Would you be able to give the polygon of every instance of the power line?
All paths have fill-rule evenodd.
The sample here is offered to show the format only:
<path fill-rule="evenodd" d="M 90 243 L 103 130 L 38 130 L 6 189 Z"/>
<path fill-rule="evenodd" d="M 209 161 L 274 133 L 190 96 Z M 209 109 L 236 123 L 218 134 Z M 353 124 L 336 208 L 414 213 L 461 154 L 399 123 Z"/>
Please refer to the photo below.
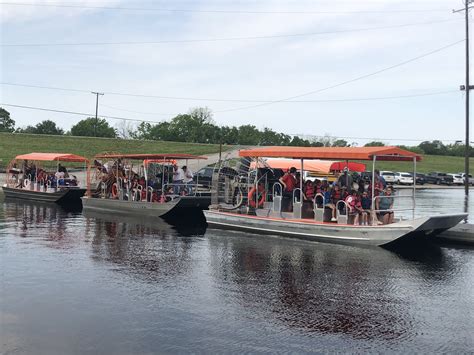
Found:
<path fill-rule="evenodd" d="M 105 107 L 116 110 L 121 111 L 132 113 L 135 113 L 149 115 L 156 115 L 167 116 L 171 116 L 174 114 L 168 113 L 160 113 L 148 112 L 136 111 L 120 108 L 103 104 L 101 105 L 104 107 Z M 455 91 L 458 93 L 458 90 Z"/>
<path fill-rule="evenodd" d="M 289 101 L 285 103 L 328 103 L 353 102 L 376 101 L 383 100 L 406 99 L 420 97 L 439 96 L 437 95 L 455 94 L 453 93 L 459 94 L 459 90 L 450 90 L 444 91 L 417 94 L 408 95 L 390 96 L 380 97 L 358 98 L 329 99 L 323 100 L 309 100 Z M 157 115 L 166 116 L 172 116 L 173 114 L 137 111 L 122 108 L 101 104 L 101 106 L 109 108 L 120 111 L 139 114 L 150 115 L 159 116 Z"/>
<path fill-rule="evenodd" d="M 462 19 L 448 19 L 446 20 L 440 20 L 424 22 L 410 23 L 384 26 L 349 29 L 345 30 L 322 31 L 318 32 L 302 33 L 292 34 L 270 35 L 255 36 L 235 37 L 213 38 L 195 39 L 169 40 L 147 41 L 130 41 L 108 42 L 80 42 L 58 43 L 0 43 L 0 47 L 48 47 L 71 46 L 91 46 L 114 45 L 137 45 L 160 44 L 187 43 L 215 42 L 228 41 L 254 40 L 275 39 L 283 38 L 306 37 L 332 34 L 356 32 L 362 32 L 387 29 L 391 29 L 434 24 L 460 21 Z"/>
<path fill-rule="evenodd" d="M 103 10 L 128 11 L 147 11 L 183 13 L 202 13 L 225 14 L 287 14 L 310 15 L 343 14 L 376 14 L 399 13 L 416 13 L 439 12 L 448 12 L 448 10 L 442 9 L 405 10 L 372 10 L 350 11 L 313 11 L 309 10 L 289 11 L 274 11 L 264 10 L 260 11 L 256 10 L 251 11 L 249 10 L 210 10 L 188 9 L 160 8 L 130 7 L 95 6 L 62 4 L 56 3 L 40 4 L 34 3 L 0 2 L 0 5 L 17 6 L 45 7 L 66 8 L 88 9 Z"/>
<path fill-rule="evenodd" d="M 93 118 L 96 115 L 92 113 L 86 113 L 70 111 L 54 109 L 38 107 L 29 106 L 12 104 L 4 103 L 0 103 L 0 105 L 10 107 L 11 107 L 34 110 L 52 112 L 61 113 L 75 115 L 89 117 Z M 159 123 L 161 122 L 140 119 L 128 118 L 124 117 L 108 116 L 101 115 L 101 117 L 111 119 L 130 121 L 140 122 L 153 123 Z"/>
<path fill-rule="evenodd" d="M 223 102 L 261 103 L 274 103 L 276 100 L 261 100 L 239 99 L 200 98 L 194 97 L 187 97 L 165 96 L 127 93 L 101 91 L 105 94 L 112 96 L 122 96 L 146 98 L 151 98 L 172 100 L 191 101 Z M 361 101 L 384 100 L 430 96 L 447 94 L 455 92 L 459 94 L 459 90 L 445 90 L 447 91 L 428 92 L 426 93 L 379 97 L 354 98 L 334 99 L 306 100 L 299 100 L 285 101 L 288 103 L 309 103 L 328 102 Z M 68 88 L 44 86 L 15 83 L 4 82 L 0 82 L 0 85 L 14 86 L 23 87 L 44 89 L 53 90 L 74 92 L 85 93 L 89 94 L 91 90 L 76 89 Z M 168 115 L 163 113 L 150 113 L 134 111 L 129 111 L 130 112 L 137 113 L 163 115 Z M 109 106 L 108 107 L 125 111 L 128 111 L 126 109 L 121 109 Z M 107 107 L 106 105 L 102 104 L 102 105 Z"/>
<path fill-rule="evenodd" d="M 447 45 L 418 56 L 388 67 L 366 74 L 345 81 L 323 88 L 315 90 L 301 94 L 277 100 L 267 103 L 263 103 L 255 105 L 239 107 L 231 109 L 216 111 L 216 113 L 230 112 L 265 106 L 271 105 L 277 103 L 286 102 L 298 98 L 329 90 L 338 87 L 357 81 L 376 75 L 381 73 L 404 65 L 428 56 L 434 54 L 451 47 L 466 41 L 463 39 Z"/>
<path fill-rule="evenodd" d="M 354 137 L 332 136 L 319 136 L 303 134 L 295 134 L 291 133 L 288 135 L 294 136 L 307 137 L 309 136 L 318 139 L 326 138 L 339 139 L 364 140 L 394 141 L 407 141 L 416 142 L 429 141 L 434 139 L 415 139 L 401 138 L 361 137 Z M 51 112 L 69 114 L 88 117 L 92 117 L 95 115 L 93 114 L 62 110 L 20 105 L 4 103 L 0 103 L 0 105 L 10 107 Z M 112 116 L 102 116 L 100 117 L 111 119 L 130 121 L 152 123 L 161 123 L 154 121 L 146 120 Z M 438 139 L 444 141 L 455 141 L 457 140 L 451 139 Z"/>

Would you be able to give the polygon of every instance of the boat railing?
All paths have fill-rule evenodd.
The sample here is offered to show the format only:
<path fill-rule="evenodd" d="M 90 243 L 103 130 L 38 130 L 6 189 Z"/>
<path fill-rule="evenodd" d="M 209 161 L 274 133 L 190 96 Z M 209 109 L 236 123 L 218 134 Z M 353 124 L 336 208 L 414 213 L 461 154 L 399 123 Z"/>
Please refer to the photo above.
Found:
<path fill-rule="evenodd" d="M 321 193 L 317 193 L 314 198 L 313 201 L 313 205 L 314 217 L 316 221 L 324 222 L 325 205 L 325 202 L 324 195 Z M 318 198 L 322 200 L 322 204 L 318 204 Z"/>
<path fill-rule="evenodd" d="M 191 183 L 172 183 L 164 184 L 163 187 L 163 193 L 166 195 L 174 197 L 181 196 L 196 196 L 197 190 L 197 185 L 193 182 L 189 182 Z M 172 193 L 169 192 L 172 190 Z"/>
<path fill-rule="evenodd" d="M 348 224 L 349 211 L 349 207 L 346 201 L 342 200 L 339 200 L 336 204 L 336 215 L 337 223 L 340 224 Z M 344 207 L 340 208 L 341 203 Z M 341 211 L 342 211 L 346 212 L 343 214 L 342 215 Z"/>
<path fill-rule="evenodd" d="M 376 196 L 372 198 L 372 210 L 374 213 L 385 212 L 404 212 L 411 211 L 413 219 L 414 219 L 415 215 L 415 202 L 412 195 L 391 195 L 389 196 Z M 376 201 L 381 199 L 382 198 L 391 198 L 395 201 L 395 200 L 404 199 L 408 199 L 412 201 L 412 207 L 403 208 L 381 209 L 376 209 Z"/>
<path fill-rule="evenodd" d="M 272 191 L 272 195 L 273 201 L 272 206 L 272 210 L 277 212 L 281 212 L 282 202 L 282 185 L 278 182 L 277 182 L 273 184 Z"/>
<path fill-rule="evenodd" d="M 137 187 L 132 190 L 133 191 L 132 196 L 132 200 L 135 201 L 139 202 L 142 201 L 142 195 L 143 187 L 140 185 L 137 186 Z"/>
<path fill-rule="evenodd" d="M 34 186 L 33 187 L 33 183 L 31 179 L 31 174 L 28 174 L 26 179 L 23 180 L 23 184 L 24 188 L 28 189 L 33 190 Z"/>
<path fill-rule="evenodd" d="M 296 219 L 301 219 L 302 217 L 303 203 L 303 193 L 301 189 L 302 188 L 295 188 L 293 191 L 292 202 L 293 200 L 293 217 Z"/>
<path fill-rule="evenodd" d="M 101 198 L 106 198 L 107 190 L 107 183 L 104 181 L 103 181 L 99 184 L 101 184 Z"/>
<path fill-rule="evenodd" d="M 154 191 L 153 187 L 149 186 L 148 186 L 146 191 L 147 193 L 146 192 L 146 197 L 145 201 L 149 202 L 153 202 L 153 195 Z"/>

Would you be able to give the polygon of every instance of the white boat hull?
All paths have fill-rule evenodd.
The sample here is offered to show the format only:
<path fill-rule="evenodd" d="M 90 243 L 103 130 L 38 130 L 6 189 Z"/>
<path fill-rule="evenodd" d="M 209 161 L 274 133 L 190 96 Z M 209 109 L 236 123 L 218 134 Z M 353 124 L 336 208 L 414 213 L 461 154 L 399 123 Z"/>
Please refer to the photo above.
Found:
<path fill-rule="evenodd" d="M 163 203 L 154 202 L 132 201 L 113 199 L 83 197 L 82 200 L 83 208 L 87 210 L 93 210 L 101 212 L 115 213 L 131 215 L 136 215 L 150 217 L 161 217 L 175 207 L 179 201 L 179 197 L 175 200 Z"/>
<path fill-rule="evenodd" d="M 211 226 L 222 228 L 248 231 L 260 234 L 273 234 L 324 242 L 348 244 L 356 244 L 380 246 L 385 245 L 400 239 L 409 237 L 435 235 L 454 226 L 466 217 L 466 214 L 458 214 L 419 218 L 414 220 L 397 222 L 389 225 L 373 226 L 362 226 L 346 225 L 308 220 L 297 220 L 262 217 L 210 210 L 204 212 L 207 223 Z"/>

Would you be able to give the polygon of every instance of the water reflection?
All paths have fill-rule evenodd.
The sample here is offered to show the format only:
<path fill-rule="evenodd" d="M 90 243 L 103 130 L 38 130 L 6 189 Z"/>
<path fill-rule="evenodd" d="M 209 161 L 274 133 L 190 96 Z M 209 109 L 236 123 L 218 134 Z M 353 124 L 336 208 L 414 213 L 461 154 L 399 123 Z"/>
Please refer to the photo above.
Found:
<path fill-rule="evenodd" d="M 161 221 L 87 212 L 82 215 L 65 211 L 58 206 L 26 203 L 4 203 L 3 208 L 3 239 L 11 253 L 4 253 L 5 289 L 2 293 L 1 309 L 18 319 L 13 328 L 6 324 L 8 334 L 19 334 L 20 349 L 32 350 L 28 342 L 21 340 L 33 338 L 40 352 L 76 332 L 93 352 L 127 349 L 129 353 L 257 351 L 278 352 L 333 351 L 426 351 L 443 349 L 466 351 L 473 345 L 469 336 L 474 322 L 466 310 L 474 306 L 473 285 L 474 259 L 468 250 L 447 249 L 425 243 L 391 251 L 378 248 L 363 248 L 316 243 L 204 228 L 178 229 Z M 57 307 L 65 312 L 47 316 L 51 334 L 38 331 L 44 324 L 43 310 Z M 26 273 L 14 263 L 38 266 Z M 21 246 L 27 240 L 32 246 L 25 250 Z M 75 271 L 61 272 L 64 264 Z M 90 328 L 77 328 L 86 321 Z M 444 321 L 439 323 L 440 311 Z"/>
<path fill-rule="evenodd" d="M 205 232 L 205 226 L 187 227 L 173 227 L 160 219 L 138 218 L 106 214 L 95 212 L 85 211 L 85 237 L 92 237 L 92 257 L 96 260 L 104 260 L 126 268 L 119 269 L 123 272 L 131 272 L 150 281 L 156 281 L 163 277 L 170 278 L 189 271 L 192 249 L 195 239 L 201 237 Z"/>
<path fill-rule="evenodd" d="M 250 307 L 255 311 L 263 314 L 265 318 L 274 318 L 289 327 L 296 327 L 307 331 L 321 333 L 340 333 L 363 339 L 381 339 L 388 341 L 412 337 L 414 333 L 414 320 L 405 301 L 407 294 L 400 291 L 397 278 L 391 279 L 398 270 L 404 267 L 403 253 L 398 255 L 381 249 L 373 250 L 311 243 L 299 245 L 290 244 L 282 240 L 253 240 L 236 238 L 231 240 L 211 237 L 211 259 L 213 274 L 221 288 L 222 297 L 228 297 L 229 284 L 241 306 Z M 440 249 L 435 247 L 424 254 L 431 254 L 432 267 L 440 267 L 442 258 Z"/>

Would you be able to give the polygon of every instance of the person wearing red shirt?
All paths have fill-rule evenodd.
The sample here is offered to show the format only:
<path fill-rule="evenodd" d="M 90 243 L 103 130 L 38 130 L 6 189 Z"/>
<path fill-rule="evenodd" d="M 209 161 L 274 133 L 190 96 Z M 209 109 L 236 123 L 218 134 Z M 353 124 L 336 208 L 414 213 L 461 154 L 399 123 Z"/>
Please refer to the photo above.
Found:
<path fill-rule="evenodd" d="M 291 167 L 285 174 L 284 176 L 279 179 L 279 181 L 283 187 L 283 201 L 282 211 L 292 211 L 292 205 L 293 191 L 296 186 L 296 167 Z"/>

